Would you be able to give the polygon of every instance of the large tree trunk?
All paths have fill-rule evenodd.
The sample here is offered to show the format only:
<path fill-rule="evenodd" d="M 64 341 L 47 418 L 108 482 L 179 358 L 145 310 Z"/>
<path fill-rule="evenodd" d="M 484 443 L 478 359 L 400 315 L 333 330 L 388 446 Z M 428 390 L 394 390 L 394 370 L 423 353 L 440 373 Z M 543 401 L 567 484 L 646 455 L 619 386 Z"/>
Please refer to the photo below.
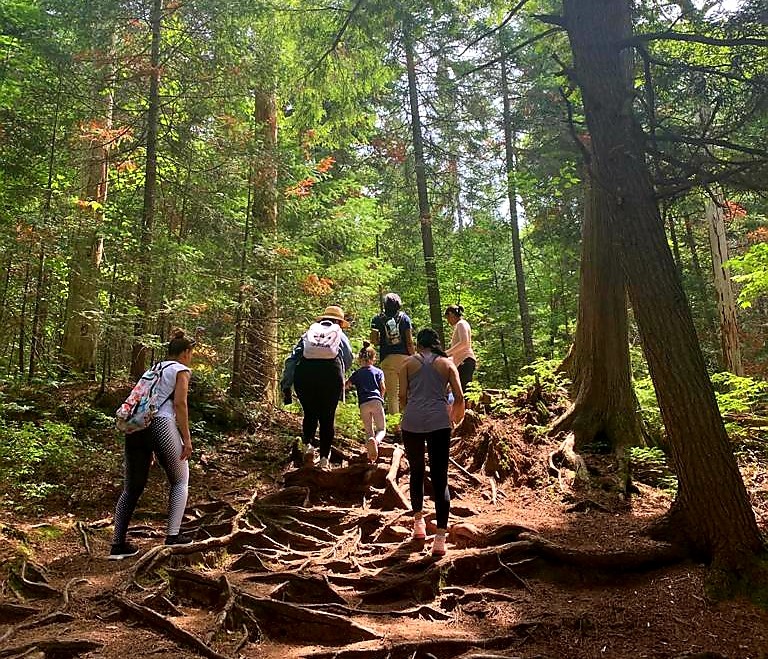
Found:
<path fill-rule="evenodd" d="M 272 258 L 260 257 L 258 266 L 259 270 L 253 280 L 260 283 L 252 292 L 249 323 L 246 329 L 246 346 L 241 372 L 242 384 L 254 398 L 269 403 L 274 403 L 276 398 L 278 333 L 277 329 L 277 282 L 275 264 Z M 254 241 L 268 247 L 274 243 L 277 227 L 277 123 L 276 100 L 274 92 L 256 91 L 254 98 L 254 118 L 255 136 L 262 148 L 255 163 L 251 192 L 251 216 L 253 223 Z M 233 389 L 241 389 L 238 383 Z"/>
<path fill-rule="evenodd" d="M 723 264 L 729 259 L 723 209 L 713 201 L 709 200 L 706 206 L 706 216 L 709 233 L 715 291 L 717 295 L 717 305 L 720 322 L 720 337 L 723 361 L 726 370 L 738 376 L 743 376 L 744 372 L 742 364 L 738 329 L 736 305 L 730 274 Z"/>
<path fill-rule="evenodd" d="M 526 291 L 518 223 L 517 200 L 517 193 L 515 181 L 515 165 L 514 138 L 511 115 L 511 107 L 508 83 L 508 70 L 506 58 L 502 58 L 501 63 L 501 81 L 503 101 L 503 120 L 504 124 L 507 185 L 507 191 L 510 210 L 510 227 L 519 311 L 521 323 L 525 363 L 530 364 L 535 358 L 532 334 L 532 326 Z"/>
<path fill-rule="evenodd" d="M 75 237 L 70 265 L 67 310 L 62 349 L 64 362 L 72 371 L 95 377 L 101 306 L 99 302 L 100 281 L 103 246 L 102 228 L 108 189 L 108 154 L 114 107 L 112 64 L 107 64 L 107 69 L 95 95 L 96 102 L 101 105 L 101 112 L 95 123 L 104 127 L 88 136 L 84 167 L 83 201 L 96 203 L 80 211 L 78 232 Z"/>
<path fill-rule="evenodd" d="M 574 435 L 574 450 L 579 451 L 597 439 L 611 447 L 620 462 L 621 486 L 625 489 L 629 481 L 627 449 L 644 443 L 637 402 L 632 386 L 628 336 L 627 300 L 623 272 L 615 256 L 618 245 L 612 229 L 606 193 L 600 186 L 588 185 L 586 193 L 582 238 L 578 317 L 575 340 L 569 358 L 568 368 L 573 384 L 573 404 L 553 425 L 554 432 L 569 431 Z"/>
<path fill-rule="evenodd" d="M 423 145 L 423 141 L 415 63 L 414 45 L 408 22 L 404 26 L 403 44 L 406 58 L 414 158 L 420 222 L 430 315 L 431 327 L 437 331 L 441 339 L 444 340 L 443 319 L 432 231 L 432 220 L 429 206 Z"/>
<path fill-rule="evenodd" d="M 644 153 L 644 138 L 632 108 L 633 96 L 631 51 L 625 44 L 632 34 L 630 0 L 564 0 L 565 24 L 573 52 L 575 76 L 581 91 L 594 154 L 592 165 L 594 183 L 604 187 L 620 245 L 621 262 L 668 437 L 670 449 L 679 479 L 678 493 L 670 515 L 676 523 L 670 527 L 682 533 L 693 552 L 732 571 L 751 566 L 762 544 L 756 521 L 721 418 L 680 279 L 668 245 Z"/>
<path fill-rule="evenodd" d="M 146 158 L 144 192 L 139 253 L 137 260 L 137 272 L 141 273 L 137 283 L 136 302 L 138 313 L 134 328 L 134 336 L 131 360 L 131 376 L 137 380 L 145 370 L 148 349 L 143 340 L 147 327 L 151 301 L 152 280 L 150 271 L 152 266 L 152 234 L 154 226 L 157 182 L 157 155 L 158 127 L 160 112 L 159 83 L 160 67 L 160 45 L 162 14 L 162 0 L 153 0 L 150 20 L 152 34 L 150 60 L 151 66 L 146 135 Z"/>

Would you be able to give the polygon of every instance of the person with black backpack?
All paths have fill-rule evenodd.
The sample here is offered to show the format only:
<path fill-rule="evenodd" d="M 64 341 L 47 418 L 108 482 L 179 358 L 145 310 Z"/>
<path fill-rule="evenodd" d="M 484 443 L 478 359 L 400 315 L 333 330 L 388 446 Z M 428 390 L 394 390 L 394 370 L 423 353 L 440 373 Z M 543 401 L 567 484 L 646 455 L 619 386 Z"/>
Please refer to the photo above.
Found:
<path fill-rule="evenodd" d="M 399 398 L 399 371 L 410 355 L 414 354 L 415 350 L 413 338 L 413 327 L 410 317 L 401 309 L 402 305 L 400 297 L 394 293 L 388 293 L 383 299 L 383 312 L 371 320 L 370 342 L 379 347 L 380 366 L 384 373 L 384 379 L 387 384 L 386 395 L 387 409 L 390 414 L 396 414 L 400 411 Z"/>
<path fill-rule="evenodd" d="M 335 434 L 335 412 L 344 390 L 344 373 L 352 366 L 353 356 L 350 342 L 342 330 L 349 325 L 340 306 L 330 305 L 302 336 L 285 362 L 280 384 L 284 402 L 288 404 L 292 401 L 291 386 L 295 390 L 303 411 L 302 436 L 306 461 L 313 463 L 319 446 L 319 468 L 328 470 L 331 449 Z M 319 425 L 319 445 L 316 439 Z"/>
<path fill-rule="evenodd" d="M 116 505 L 113 538 L 109 559 L 117 560 L 136 555 L 140 549 L 126 541 L 127 530 L 136 506 L 146 486 L 153 455 L 164 469 L 170 485 L 165 545 L 189 544 L 193 541 L 179 532 L 188 497 L 189 466 L 188 459 L 193 451 L 188 418 L 187 397 L 191 371 L 192 354 L 196 341 L 177 328 L 172 331 L 167 350 L 167 359 L 156 364 L 144 374 L 117 413 L 119 427 L 125 431 L 124 487 Z"/>

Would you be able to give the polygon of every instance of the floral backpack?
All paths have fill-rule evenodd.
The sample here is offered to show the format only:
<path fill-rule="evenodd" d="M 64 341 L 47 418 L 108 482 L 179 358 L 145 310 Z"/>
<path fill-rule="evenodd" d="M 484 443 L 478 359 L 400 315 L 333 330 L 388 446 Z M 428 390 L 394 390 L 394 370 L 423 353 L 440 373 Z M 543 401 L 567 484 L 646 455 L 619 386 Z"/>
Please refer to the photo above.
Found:
<path fill-rule="evenodd" d="M 161 406 L 173 396 L 173 391 L 162 401 L 158 403 L 159 386 L 164 370 L 173 362 L 164 364 L 159 362 L 145 372 L 138 381 L 124 402 L 116 411 L 116 428 L 127 435 L 147 428 Z"/>

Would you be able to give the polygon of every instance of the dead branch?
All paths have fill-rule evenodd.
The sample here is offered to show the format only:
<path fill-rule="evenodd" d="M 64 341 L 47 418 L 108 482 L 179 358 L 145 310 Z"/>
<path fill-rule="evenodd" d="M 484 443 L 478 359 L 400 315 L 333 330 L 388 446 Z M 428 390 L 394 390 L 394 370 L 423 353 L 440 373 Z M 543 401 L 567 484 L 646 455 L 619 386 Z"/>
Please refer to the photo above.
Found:
<path fill-rule="evenodd" d="M 401 508 L 406 510 L 410 509 L 410 504 L 400 489 L 397 483 L 397 477 L 400 466 L 401 459 L 405 454 L 403 447 L 397 446 L 394 451 L 391 463 L 385 478 L 385 493 L 389 495 L 396 508 Z"/>
<path fill-rule="evenodd" d="M 46 639 L 41 639 L 18 646 L 0 649 L 0 658 L 11 657 L 19 657 L 36 650 L 42 651 L 46 657 L 71 657 L 76 656 L 101 649 L 104 644 L 87 639 L 59 639 L 50 638 Z"/>

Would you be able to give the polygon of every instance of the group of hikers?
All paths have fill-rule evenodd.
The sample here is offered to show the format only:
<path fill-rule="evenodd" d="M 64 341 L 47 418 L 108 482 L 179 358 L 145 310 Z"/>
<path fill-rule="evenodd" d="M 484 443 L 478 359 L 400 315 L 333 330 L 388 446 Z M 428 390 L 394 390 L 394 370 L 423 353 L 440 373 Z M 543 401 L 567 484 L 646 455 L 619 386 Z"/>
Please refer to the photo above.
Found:
<path fill-rule="evenodd" d="M 450 504 L 448 484 L 449 447 L 452 428 L 462 420 L 465 410 L 464 391 L 474 375 L 477 360 L 472 348 L 471 329 L 461 305 L 450 305 L 444 315 L 453 329 L 450 347 L 444 350 L 437 332 L 426 326 L 413 337 L 414 326 L 396 293 L 388 293 L 383 300 L 383 311 L 371 320 L 369 340 L 365 340 L 357 354 L 358 367 L 347 379 L 344 374 L 352 368 L 354 357 L 350 341 L 344 331 L 349 326 L 342 307 L 329 305 L 297 342 L 285 362 L 280 384 L 284 403 L 290 404 L 295 390 L 303 412 L 302 439 L 305 462 L 329 470 L 337 407 L 346 390 L 355 389 L 366 440 L 365 447 L 369 462 L 376 463 L 386 432 L 385 406 L 390 415 L 402 412 L 400 429 L 410 469 L 410 499 L 413 515 L 413 539 L 426 539 L 426 525 L 423 513 L 425 457 L 429 458 L 437 530 L 432 547 L 433 556 L 444 556 Z M 179 532 L 187 499 L 189 470 L 187 461 L 192 451 L 187 410 L 187 394 L 194 341 L 181 330 L 173 331 L 166 358 L 145 373 L 124 405 L 124 418 L 134 417 L 134 427 L 126 427 L 124 488 L 117 503 L 110 559 L 121 559 L 138 554 L 138 548 L 126 540 L 128 524 L 146 484 L 153 454 L 164 469 L 170 485 L 166 545 L 189 544 L 193 540 Z M 377 346 L 381 369 L 377 367 Z"/>

